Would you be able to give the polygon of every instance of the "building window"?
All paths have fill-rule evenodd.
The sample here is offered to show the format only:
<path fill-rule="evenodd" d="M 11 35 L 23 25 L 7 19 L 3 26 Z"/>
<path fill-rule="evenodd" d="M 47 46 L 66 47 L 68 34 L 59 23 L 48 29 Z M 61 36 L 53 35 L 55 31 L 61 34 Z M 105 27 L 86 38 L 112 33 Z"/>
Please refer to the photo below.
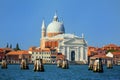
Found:
<path fill-rule="evenodd" d="M 31 53 L 34 54 L 34 52 Z"/>
<path fill-rule="evenodd" d="M 38 57 L 39 56 L 36 56 L 36 60 Z"/>

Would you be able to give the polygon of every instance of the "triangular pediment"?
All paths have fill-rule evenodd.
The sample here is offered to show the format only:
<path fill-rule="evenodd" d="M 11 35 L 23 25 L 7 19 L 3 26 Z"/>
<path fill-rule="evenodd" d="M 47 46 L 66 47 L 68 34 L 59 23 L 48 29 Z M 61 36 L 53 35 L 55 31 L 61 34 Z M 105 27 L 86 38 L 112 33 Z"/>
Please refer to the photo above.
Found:
<path fill-rule="evenodd" d="M 78 38 L 73 38 L 67 41 L 64 41 L 64 44 L 67 45 L 78 45 L 85 44 L 85 43 L 84 39 Z"/>

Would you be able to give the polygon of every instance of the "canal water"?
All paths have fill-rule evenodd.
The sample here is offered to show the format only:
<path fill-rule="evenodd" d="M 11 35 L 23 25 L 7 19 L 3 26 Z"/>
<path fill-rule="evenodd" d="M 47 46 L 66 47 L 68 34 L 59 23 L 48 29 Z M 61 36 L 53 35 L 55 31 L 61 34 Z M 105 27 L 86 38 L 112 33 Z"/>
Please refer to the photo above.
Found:
<path fill-rule="evenodd" d="M 1 69 L 0 67 L 0 80 L 120 80 L 120 66 L 114 66 L 113 69 L 106 69 L 106 66 L 104 66 L 104 72 L 102 73 L 95 73 L 91 71 L 88 70 L 88 66 L 86 65 L 71 65 L 70 64 L 69 69 L 65 69 L 57 68 L 56 65 L 44 65 L 45 71 L 46 72 L 34 72 L 33 69 L 33 65 L 29 65 L 29 68 L 31 69 L 27 70 L 22 70 L 20 69 L 20 65 L 8 65 L 8 69 Z M 1 64 L 0 66 L 1 68 Z"/>

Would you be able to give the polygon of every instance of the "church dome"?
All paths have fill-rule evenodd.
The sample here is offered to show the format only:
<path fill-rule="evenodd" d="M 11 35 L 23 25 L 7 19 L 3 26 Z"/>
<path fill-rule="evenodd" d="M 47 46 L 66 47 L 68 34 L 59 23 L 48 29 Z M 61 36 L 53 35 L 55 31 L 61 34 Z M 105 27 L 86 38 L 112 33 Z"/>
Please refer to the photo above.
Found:
<path fill-rule="evenodd" d="M 50 23 L 47 28 L 47 33 L 64 33 L 65 32 L 64 25 L 63 24 L 59 22 L 54 21 Z"/>
<path fill-rule="evenodd" d="M 64 27 L 63 22 L 59 22 L 58 19 L 57 15 L 55 13 L 55 15 L 52 22 L 48 25 L 47 29 L 47 33 L 65 33 L 65 31 Z"/>

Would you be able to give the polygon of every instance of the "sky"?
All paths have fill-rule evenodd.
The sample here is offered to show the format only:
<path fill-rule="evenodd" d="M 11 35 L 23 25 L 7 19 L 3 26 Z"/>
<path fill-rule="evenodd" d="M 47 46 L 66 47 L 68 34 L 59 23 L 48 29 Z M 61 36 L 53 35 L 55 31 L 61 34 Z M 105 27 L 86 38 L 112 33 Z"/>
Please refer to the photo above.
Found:
<path fill-rule="evenodd" d="M 15 47 L 17 43 L 18 43 L 21 49 L 29 49 L 29 47 L 34 46 L 40 47 L 41 30 L 42 20 L 44 19 L 46 25 L 50 25 L 49 24 L 52 20 L 55 13 L 57 10 L 57 14 L 60 21 L 63 20 L 65 29 L 65 32 L 68 33 L 74 34 L 80 37 L 83 32 L 84 34 L 86 42 L 87 40 L 88 46 L 90 46 L 101 47 L 105 45 L 113 43 L 114 44 L 120 45 L 120 0 L 0 0 L 0 47 L 6 47 L 7 43 L 12 45 L 12 47 Z"/>

